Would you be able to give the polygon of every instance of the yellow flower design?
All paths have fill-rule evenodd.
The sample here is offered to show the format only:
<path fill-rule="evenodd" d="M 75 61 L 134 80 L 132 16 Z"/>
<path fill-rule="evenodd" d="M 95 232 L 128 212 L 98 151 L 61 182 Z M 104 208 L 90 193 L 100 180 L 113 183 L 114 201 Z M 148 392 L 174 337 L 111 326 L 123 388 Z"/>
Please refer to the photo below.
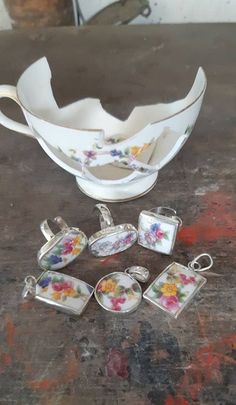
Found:
<path fill-rule="evenodd" d="M 136 156 L 137 156 L 150 146 L 150 144 L 146 143 L 142 146 L 134 146 L 130 148 L 130 151 L 131 155 Z"/>
<path fill-rule="evenodd" d="M 52 298 L 55 300 L 61 300 L 61 292 L 55 291 L 52 293 Z"/>
<path fill-rule="evenodd" d="M 175 296 L 177 293 L 177 288 L 175 284 L 173 284 L 165 283 L 162 287 L 160 291 L 162 292 L 164 296 Z"/>
<path fill-rule="evenodd" d="M 100 283 L 100 287 L 99 289 L 103 292 L 107 293 L 112 292 L 114 292 L 116 287 L 116 282 L 115 282 L 111 279 L 107 279 L 109 280 L 104 280 Z"/>
<path fill-rule="evenodd" d="M 142 149 L 143 148 L 138 146 L 134 146 L 130 148 L 131 155 L 135 156 L 139 155 Z"/>
<path fill-rule="evenodd" d="M 81 237 L 79 236 L 78 236 L 74 238 L 72 242 L 73 246 L 80 245 L 81 241 Z"/>
<path fill-rule="evenodd" d="M 75 255 L 79 254 L 81 250 L 82 249 L 74 247 L 72 251 L 72 254 Z"/>
<path fill-rule="evenodd" d="M 77 295 L 77 291 L 73 288 L 69 288 L 64 291 L 64 295 L 70 297 L 75 297 Z"/>

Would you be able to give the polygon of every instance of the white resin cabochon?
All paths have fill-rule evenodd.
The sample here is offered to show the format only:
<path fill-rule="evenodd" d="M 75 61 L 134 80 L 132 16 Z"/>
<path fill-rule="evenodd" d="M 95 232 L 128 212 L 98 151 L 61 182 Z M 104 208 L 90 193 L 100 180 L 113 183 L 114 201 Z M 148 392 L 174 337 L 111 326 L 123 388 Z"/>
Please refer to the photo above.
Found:
<path fill-rule="evenodd" d="M 100 280 L 95 288 L 95 297 L 100 305 L 105 309 L 109 311 L 120 313 L 124 313 L 129 312 L 135 310 L 141 301 L 142 297 L 142 291 L 140 286 L 138 282 L 128 275 L 124 273 L 115 272 L 107 275 Z"/>

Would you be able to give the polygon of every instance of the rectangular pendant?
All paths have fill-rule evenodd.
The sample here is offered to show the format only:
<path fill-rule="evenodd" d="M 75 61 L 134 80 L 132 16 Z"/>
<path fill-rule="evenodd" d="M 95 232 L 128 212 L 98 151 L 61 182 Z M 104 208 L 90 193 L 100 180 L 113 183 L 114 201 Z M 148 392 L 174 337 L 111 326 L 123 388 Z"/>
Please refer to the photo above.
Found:
<path fill-rule="evenodd" d="M 173 262 L 156 278 L 143 294 L 144 299 L 145 299 L 168 313 L 176 319 L 182 311 L 191 301 L 194 296 L 207 281 L 204 277 L 187 267 L 175 262 Z"/>
<path fill-rule="evenodd" d="M 148 211 L 142 211 L 139 216 L 138 233 L 138 243 L 142 246 L 149 249 L 162 253 L 170 255 L 172 253 L 174 246 L 178 229 L 179 223 L 176 219 L 172 218 L 159 214 Z"/>
<path fill-rule="evenodd" d="M 40 277 L 37 281 L 35 288 L 35 293 L 34 298 L 44 302 L 52 306 L 57 309 L 70 314 L 80 315 L 86 307 L 94 291 L 93 287 L 85 282 L 73 277 L 60 273 L 52 271 L 45 271 Z"/>

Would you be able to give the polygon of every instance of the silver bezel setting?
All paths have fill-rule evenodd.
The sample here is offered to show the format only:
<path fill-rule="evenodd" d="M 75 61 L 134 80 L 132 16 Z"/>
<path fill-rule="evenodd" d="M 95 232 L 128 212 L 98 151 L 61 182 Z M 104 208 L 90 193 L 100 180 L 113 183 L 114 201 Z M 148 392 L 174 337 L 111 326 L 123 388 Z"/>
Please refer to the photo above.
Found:
<path fill-rule="evenodd" d="M 35 294 L 34 297 L 36 299 L 47 304 L 56 309 L 68 314 L 81 315 L 84 311 L 94 292 L 94 287 L 87 283 L 81 280 L 71 276 L 69 276 L 65 274 L 50 270 L 47 270 L 42 273 L 37 280 L 37 284 L 38 284 L 42 277 L 46 275 L 48 273 L 53 273 L 57 276 L 63 276 L 67 278 L 71 279 L 77 282 L 79 281 L 81 283 L 91 288 L 91 292 L 89 296 L 88 297 L 87 301 L 81 309 L 80 311 L 76 311 L 72 308 L 56 301 L 52 299 L 43 297 L 39 294 Z"/>
<path fill-rule="evenodd" d="M 173 252 L 174 247 L 179 226 L 179 223 L 177 219 L 169 217 L 159 214 L 144 210 L 140 213 L 139 217 L 138 226 L 138 238 L 137 243 L 141 246 L 147 249 L 167 255 L 171 255 Z M 139 235 L 140 223 L 140 221 L 142 217 L 149 217 L 154 218 L 158 220 L 158 219 L 162 222 L 172 225 L 174 225 L 174 232 L 173 237 L 171 243 L 170 250 L 167 252 L 163 252 L 160 250 L 155 249 L 150 247 L 148 247 L 142 243 L 141 243 Z"/>
<path fill-rule="evenodd" d="M 168 271 L 171 267 L 175 265 L 191 273 L 191 275 L 196 276 L 196 272 L 185 266 L 181 264 L 176 262 L 173 262 L 163 270 L 148 287 L 144 292 L 143 294 L 143 298 L 147 301 L 163 310 L 163 311 L 167 313 L 173 318 L 177 319 L 178 317 L 181 313 L 190 303 L 194 297 L 204 285 L 207 281 L 207 279 L 201 275 L 199 273 L 198 275 L 202 280 L 201 284 L 198 285 L 195 290 L 189 297 L 178 311 L 174 314 L 169 311 L 163 306 L 147 296 L 148 292 L 152 289 L 153 285 L 159 280 L 164 273 Z"/>
<path fill-rule="evenodd" d="M 94 289 L 94 295 L 97 302 L 103 309 L 109 312 L 114 313 L 117 315 L 120 315 L 135 312 L 138 307 L 142 301 L 142 289 L 140 285 L 137 280 L 126 272 L 112 272 L 102 277 L 97 283 Z M 120 274 L 124 276 L 124 275 L 128 277 L 134 282 L 136 282 L 139 288 L 140 292 L 140 296 L 135 307 L 130 310 L 120 311 L 116 311 L 108 308 L 101 303 L 97 295 L 97 290 L 98 286 L 104 279 L 110 277 L 108 276 L 117 275 L 115 274 Z"/>
<path fill-rule="evenodd" d="M 134 232 L 136 233 L 136 237 L 132 243 L 133 244 L 129 245 L 123 249 L 118 251 L 117 253 L 124 251 L 132 246 L 137 241 L 138 235 L 137 229 L 131 224 L 123 224 L 112 226 L 110 226 L 99 231 L 93 234 L 88 240 L 88 246 L 90 251 L 94 256 L 101 257 L 105 257 L 105 255 L 99 255 L 95 254 L 92 250 L 92 246 L 97 242 L 103 240 L 101 239 L 106 238 L 110 236 L 114 236 L 120 234 L 118 233 L 127 232 Z M 106 255 L 107 256 L 114 254 L 116 254 L 116 252 L 114 252 L 114 253 Z"/>
<path fill-rule="evenodd" d="M 80 252 L 75 258 L 79 256 L 87 246 L 88 240 L 84 232 L 83 232 L 78 228 L 72 227 L 68 227 L 67 229 L 59 231 L 53 238 L 44 244 L 37 254 L 37 258 L 38 264 L 43 270 L 44 268 L 41 264 L 41 262 L 45 256 L 45 255 L 49 253 L 51 249 L 53 249 L 66 235 L 72 231 L 75 231 L 84 238 L 85 242 L 84 246 L 81 250 Z"/>

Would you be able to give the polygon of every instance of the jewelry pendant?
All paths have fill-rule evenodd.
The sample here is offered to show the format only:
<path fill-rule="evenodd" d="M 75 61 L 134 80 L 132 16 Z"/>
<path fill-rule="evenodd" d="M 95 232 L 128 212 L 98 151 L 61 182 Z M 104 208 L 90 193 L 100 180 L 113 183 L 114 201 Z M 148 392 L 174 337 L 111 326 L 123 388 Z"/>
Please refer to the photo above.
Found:
<path fill-rule="evenodd" d="M 60 231 L 55 235 L 49 227 L 48 220 L 45 220 L 41 223 L 40 228 L 43 234 L 48 241 L 40 250 L 38 253 L 38 262 L 39 266 L 43 269 L 50 270 L 58 270 L 65 267 L 74 260 L 82 253 L 85 248 L 87 244 L 87 238 L 85 234 L 78 228 L 73 227 L 69 227 L 64 220 L 60 217 L 56 217 L 53 222 L 60 227 Z"/>
<path fill-rule="evenodd" d="M 159 207 L 146 211 L 142 211 L 139 216 L 138 235 L 138 244 L 144 247 L 154 251 L 170 255 L 172 253 L 175 243 L 177 233 L 178 229 L 182 224 L 182 220 L 176 216 L 176 211 L 170 208 L 166 207 Z"/>
<path fill-rule="evenodd" d="M 23 292 L 23 298 L 34 298 L 50 305 L 56 309 L 69 314 L 80 315 L 85 309 L 94 291 L 93 287 L 85 282 L 73 277 L 53 271 L 45 271 L 40 275 L 38 279 L 30 275 L 25 278 L 25 286 Z"/>
<path fill-rule="evenodd" d="M 181 264 L 174 262 L 167 267 L 152 283 L 143 294 L 143 298 L 165 311 L 176 319 L 183 310 L 191 301 L 195 295 L 203 286 L 207 281 L 207 279 L 196 272 L 205 271 L 211 268 L 213 264 L 212 258 L 208 253 L 203 253 L 195 258 L 192 262 L 189 263 L 187 267 Z M 209 265 L 205 267 L 201 267 L 199 259 L 206 258 L 209 262 Z"/>
<path fill-rule="evenodd" d="M 149 277 L 149 272 L 146 268 L 139 266 L 133 266 L 128 268 L 123 272 L 114 272 L 107 275 L 100 279 L 96 285 L 94 294 L 98 304 L 108 311 L 115 313 L 127 313 L 135 311 L 141 302 L 142 298 L 142 290 L 140 284 L 136 281 L 144 282 L 148 281 Z"/>
<path fill-rule="evenodd" d="M 129 248 L 136 242 L 137 238 L 137 232 L 136 228 L 132 225 L 127 223 L 115 226 L 109 208 L 104 204 L 97 204 L 95 207 L 99 210 L 100 214 L 99 215 L 101 230 L 97 232 L 90 237 L 88 241 L 88 245 L 90 250 L 93 255 L 98 256 L 107 256 L 121 252 Z"/>

